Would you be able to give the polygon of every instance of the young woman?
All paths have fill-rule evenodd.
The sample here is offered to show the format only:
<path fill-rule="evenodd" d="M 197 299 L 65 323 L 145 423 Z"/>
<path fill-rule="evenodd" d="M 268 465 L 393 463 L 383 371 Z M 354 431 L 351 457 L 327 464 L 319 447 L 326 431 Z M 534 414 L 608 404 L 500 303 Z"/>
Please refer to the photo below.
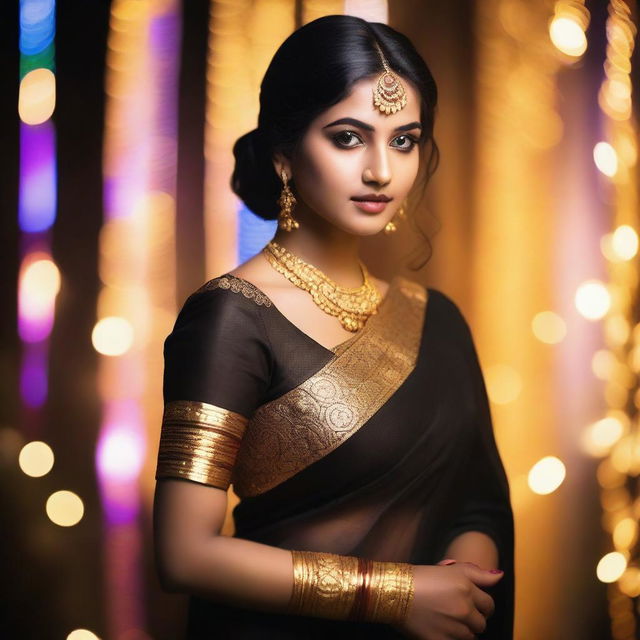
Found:
<path fill-rule="evenodd" d="M 387 283 L 371 275 L 358 256 L 359 238 L 394 229 L 406 200 L 438 164 L 433 135 L 437 88 L 426 64 L 406 37 L 386 25 L 338 14 L 316 20 L 295 31 L 278 49 L 261 84 L 259 126 L 236 141 L 233 189 L 256 214 L 280 221 L 277 233 L 261 252 L 233 270 L 207 282 L 187 299 L 165 344 L 164 414 L 158 460 L 154 520 L 157 565 L 164 588 L 190 594 L 187 638 L 418 638 L 426 640 L 481 638 L 512 639 L 514 529 L 508 482 L 495 442 L 485 385 L 469 327 L 454 302 L 440 291 L 398 275 Z M 220 536 L 231 482 L 241 501 L 234 510 L 235 536 Z"/>

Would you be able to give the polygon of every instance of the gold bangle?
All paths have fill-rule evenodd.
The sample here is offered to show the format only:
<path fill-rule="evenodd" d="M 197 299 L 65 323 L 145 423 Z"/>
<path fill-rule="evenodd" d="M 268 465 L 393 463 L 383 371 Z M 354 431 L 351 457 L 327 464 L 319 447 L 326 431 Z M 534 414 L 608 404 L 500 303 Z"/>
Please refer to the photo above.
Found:
<path fill-rule="evenodd" d="M 230 484 L 232 472 L 248 419 L 237 413 L 208 403 L 193 401 L 171 401 L 165 405 L 162 424 L 155 479 L 166 477 L 182 478 L 227 490 Z"/>
<path fill-rule="evenodd" d="M 293 589 L 287 613 L 341 620 L 356 620 L 394 624 L 399 624 L 404 621 L 414 594 L 413 571 L 412 565 L 406 563 L 380 562 L 327 553 L 293 550 Z"/>
<path fill-rule="evenodd" d="M 374 561 L 371 576 L 370 596 L 367 610 L 365 613 L 366 619 L 393 624 L 400 624 L 405 620 L 414 595 L 413 565 L 405 563 L 379 562 Z"/>

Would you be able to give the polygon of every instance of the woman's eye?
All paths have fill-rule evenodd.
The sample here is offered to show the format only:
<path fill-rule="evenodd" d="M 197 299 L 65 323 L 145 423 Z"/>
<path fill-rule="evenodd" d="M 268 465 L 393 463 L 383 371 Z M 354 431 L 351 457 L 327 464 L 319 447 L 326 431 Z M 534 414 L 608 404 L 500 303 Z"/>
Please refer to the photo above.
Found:
<path fill-rule="evenodd" d="M 409 151 L 417 144 L 417 140 L 411 136 L 405 135 L 401 135 L 394 139 L 397 141 L 401 141 L 401 145 L 394 145 L 400 149 Z"/>
<path fill-rule="evenodd" d="M 342 131 L 335 135 L 333 139 L 337 142 L 339 146 L 344 147 L 353 147 L 358 145 L 348 143 L 352 140 L 360 141 L 359 137 L 350 131 Z"/>
<path fill-rule="evenodd" d="M 353 132 L 345 130 L 338 133 L 332 138 L 340 148 L 352 148 L 359 145 L 357 144 L 362 142 L 361 138 Z M 401 143 L 392 145 L 398 149 L 404 151 L 410 151 L 419 142 L 412 136 L 406 135 L 402 135 L 395 138 L 394 140 Z"/>

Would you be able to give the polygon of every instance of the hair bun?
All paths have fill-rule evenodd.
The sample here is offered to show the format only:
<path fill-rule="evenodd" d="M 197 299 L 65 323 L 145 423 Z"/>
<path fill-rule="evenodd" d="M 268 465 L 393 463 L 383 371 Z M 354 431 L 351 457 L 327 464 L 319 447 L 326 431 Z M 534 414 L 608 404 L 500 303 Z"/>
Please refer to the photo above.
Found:
<path fill-rule="evenodd" d="M 248 208 L 258 215 L 266 219 L 276 219 L 279 209 L 277 203 L 279 192 L 279 183 L 269 151 L 269 146 L 264 133 L 260 128 L 256 128 L 239 137 L 233 148 L 235 167 L 231 179 L 231 188 L 238 197 L 242 199 Z"/>

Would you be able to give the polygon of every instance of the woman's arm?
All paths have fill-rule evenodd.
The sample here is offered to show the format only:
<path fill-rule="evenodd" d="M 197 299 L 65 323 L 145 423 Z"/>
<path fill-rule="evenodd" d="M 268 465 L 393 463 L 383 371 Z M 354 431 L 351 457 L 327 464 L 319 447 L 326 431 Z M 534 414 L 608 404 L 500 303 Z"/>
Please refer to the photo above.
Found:
<path fill-rule="evenodd" d="M 455 538 L 450 542 L 443 557 L 452 558 L 460 562 L 470 562 L 475 564 L 484 569 L 489 569 L 498 568 L 498 550 L 496 545 L 492 538 L 483 532 L 475 531 L 466 531 Z"/>
<path fill-rule="evenodd" d="M 240 539 L 220 535 L 227 504 L 226 492 L 221 489 L 179 479 L 162 478 L 157 481 L 154 503 L 154 533 L 156 564 L 163 587 L 170 591 L 191 593 L 209 599 L 242 607 L 278 613 L 287 613 L 294 586 L 294 562 L 290 551 Z M 392 614 L 394 619 L 363 618 L 395 624 L 420 639 L 432 638 L 433 629 L 451 630 L 445 637 L 451 637 L 454 630 L 467 629 L 477 634 L 486 627 L 485 618 L 493 613 L 493 601 L 478 585 L 485 587 L 492 586 L 503 576 L 492 575 L 473 567 L 460 565 L 456 567 L 415 566 L 415 596 L 406 600 L 411 612 L 396 619 L 395 611 L 400 593 L 394 579 L 372 597 L 372 601 L 377 604 L 372 611 L 380 611 L 385 618 Z M 340 593 L 327 604 L 327 595 L 338 586 L 342 589 L 350 588 L 351 579 L 341 584 L 323 583 L 320 599 L 325 601 L 315 613 L 308 609 L 307 602 L 319 600 L 314 592 L 317 587 L 306 588 L 302 603 L 306 615 L 321 615 L 320 610 L 334 609 L 344 598 Z M 373 581 L 381 584 L 379 572 Z M 389 576 L 397 580 L 399 574 L 394 572 Z"/>
<path fill-rule="evenodd" d="M 190 593 L 225 603 L 268 611 L 284 612 L 291 596 L 293 581 L 292 555 L 290 551 L 241 539 L 220 535 L 227 507 L 227 492 L 221 489 L 180 479 L 164 478 L 157 481 L 154 502 L 154 535 L 156 563 L 161 584 L 168 591 Z"/>

